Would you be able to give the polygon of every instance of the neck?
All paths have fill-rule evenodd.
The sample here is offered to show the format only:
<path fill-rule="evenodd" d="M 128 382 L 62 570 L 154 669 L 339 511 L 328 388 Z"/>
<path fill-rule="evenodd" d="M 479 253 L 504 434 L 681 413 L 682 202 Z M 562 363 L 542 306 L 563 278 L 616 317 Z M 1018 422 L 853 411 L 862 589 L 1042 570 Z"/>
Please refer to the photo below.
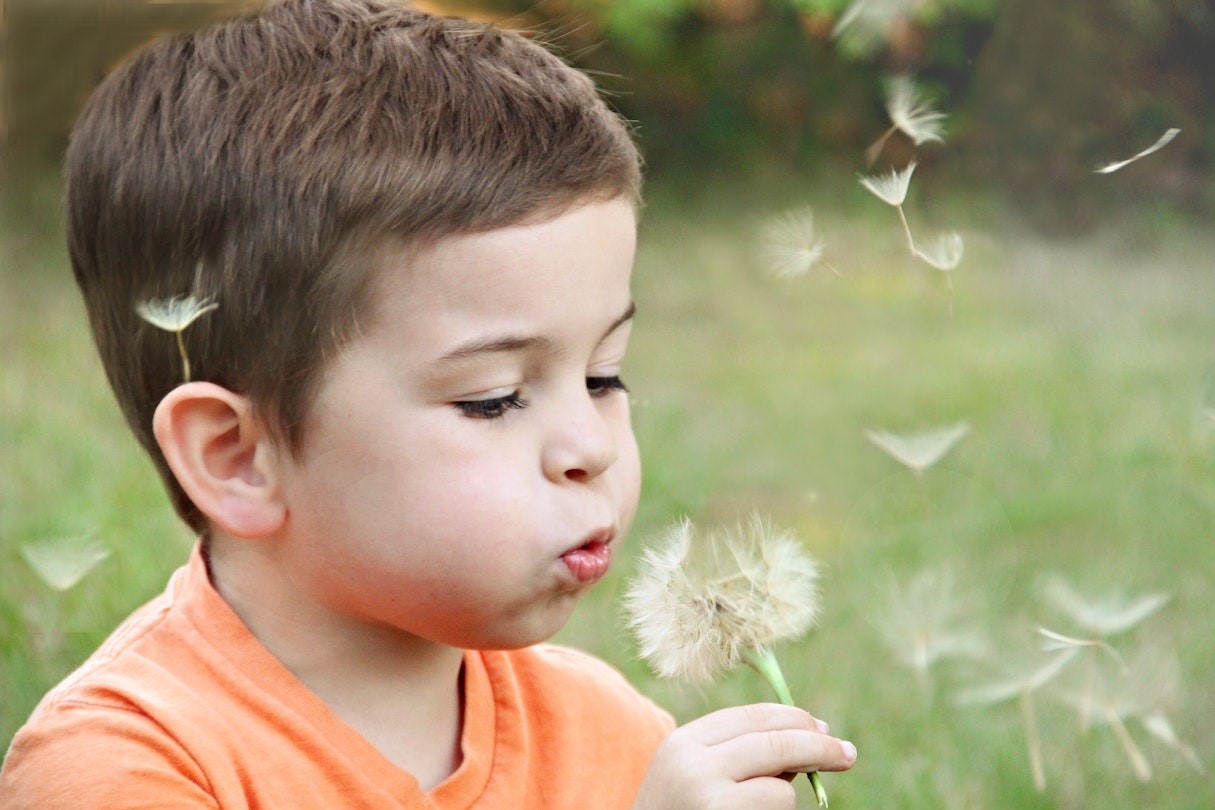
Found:
<path fill-rule="evenodd" d="M 426 790 L 445 779 L 459 765 L 462 718 L 461 670 L 464 651 L 414 636 L 391 627 L 339 614 L 306 597 L 283 580 L 273 559 L 270 542 L 212 537 L 208 564 L 213 585 L 264 647 L 340 718 L 380 751 L 390 761 L 414 775 Z"/>

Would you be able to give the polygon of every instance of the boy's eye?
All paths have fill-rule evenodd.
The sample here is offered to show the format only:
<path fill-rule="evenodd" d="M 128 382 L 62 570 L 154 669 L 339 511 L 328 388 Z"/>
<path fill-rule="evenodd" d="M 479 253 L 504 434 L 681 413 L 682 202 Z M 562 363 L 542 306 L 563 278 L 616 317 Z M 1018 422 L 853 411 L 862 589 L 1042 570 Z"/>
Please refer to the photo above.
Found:
<path fill-rule="evenodd" d="M 606 395 L 614 391 L 628 392 L 627 386 L 619 376 L 590 376 L 586 378 L 587 388 L 591 395 L 597 397 Z"/>
<path fill-rule="evenodd" d="M 508 410 L 523 409 L 527 404 L 516 391 L 504 396 L 477 400 L 459 401 L 451 403 L 467 417 L 479 419 L 495 419 L 504 416 Z"/>

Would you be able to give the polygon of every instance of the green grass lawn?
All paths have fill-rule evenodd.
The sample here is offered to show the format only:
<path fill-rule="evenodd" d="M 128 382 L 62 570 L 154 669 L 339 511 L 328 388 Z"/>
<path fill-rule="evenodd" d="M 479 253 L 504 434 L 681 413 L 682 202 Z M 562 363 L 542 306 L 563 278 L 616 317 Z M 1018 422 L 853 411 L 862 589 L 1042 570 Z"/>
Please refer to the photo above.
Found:
<path fill-rule="evenodd" d="M 607 657 L 682 720 L 734 702 L 769 699 L 760 680 L 743 671 L 710 688 L 658 681 L 637 661 L 619 618 L 618 600 L 639 546 L 680 515 L 706 527 L 758 512 L 797 531 L 824 566 L 822 622 L 804 641 L 778 649 L 795 697 L 859 746 L 854 773 L 824 777 L 834 808 L 1206 807 L 1215 796 L 1209 777 L 1146 728 L 1142 719 L 1159 710 L 1202 764 L 1215 753 L 1215 614 L 1212 530 L 1215 525 L 1215 274 L 1215 232 L 1162 210 L 1119 220 L 1080 240 L 1046 241 L 973 192 L 941 192 L 919 176 L 907 212 L 917 232 L 957 228 L 966 239 L 966 257 L 953 275 L 952 317 L 943 277 L 910 258 L 896 216 L 844 173 L 826 172 L 797 186 L 776 178 L 686 196 L 656 186 L 643 225 L 636 284 L 639 314 L 627 376 L 646 469 L 645 494 L 630 546 L 559 638 Z M 122 616 L 160 589 L 168 571 L 186 559 L 191 539 L 175 522 L 153 471 L 125 429 L 95 358 L 56 230 L 21 216 L 0 229 L 5 260 L 0 285 L 0 743 L 6 744 L 42 693 L 86 656 Z M 1048 597 L 1058 578 L 1106 611 L 1158 592 L 1170 601 L 1132 629 L 1079 652 L 1059 676 L 1031 695 L 1046 787 L 1033 785 L 1022 704 L 958 705 L 960 693 L 1049 662 L 1036 627 L 1092 639 Z M 765 217 L 786 205 L 813 203 L 830 265 L 795 280 L 773 281 L 757 256 L 756 236 Z M 101 543 L 110 554 L 74 588 L 56 595 L 35 576 L 21 549 L 60 539 Z M 938 464 L 917 477 L 865 438 L 870 428 L 905 434 L 966 422 L 971 432 Z M 1123 731 L 1151 768 L 1151 782 L 1137 777 Z M 803 806 L 814 803 L 803 781 Z"/>

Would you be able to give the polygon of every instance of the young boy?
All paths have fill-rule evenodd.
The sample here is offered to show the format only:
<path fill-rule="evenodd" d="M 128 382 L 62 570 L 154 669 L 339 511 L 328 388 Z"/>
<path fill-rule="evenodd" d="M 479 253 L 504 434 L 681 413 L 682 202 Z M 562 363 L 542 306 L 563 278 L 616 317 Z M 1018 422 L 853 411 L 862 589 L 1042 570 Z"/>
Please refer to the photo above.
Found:
<path fill-rule="evenodd" d="M 764 704 L 718 711 L 679 728 L 606 665 L 582 653 L 541 643 L 563 625 L 581 594 L 605 574 L 634 514 L 641 476 L 621 372 L 634 308 L 629 289 L 639 185 L 639 161 L 625 124 L 602 103 L 588 79 L 524 37 L 373 0 L 284 0 L 247 19 L 152 45 L 103 82 L 76 125 L 66 163 L 70 254 L 108 377 L 130 425 L 161 471 L 179 513 L 201 536 L 197 550 L 160 596 L 130 617 L 92 658 L 44 699 L 7 753 L 0 788 L 4 808 L 641 808 L 794 806 L 788 772 L 848 769 L 856 752 L 801 709 Z M 187 296 L 208 308 L 177 337 L 141 319 L 138 305 Z"/>

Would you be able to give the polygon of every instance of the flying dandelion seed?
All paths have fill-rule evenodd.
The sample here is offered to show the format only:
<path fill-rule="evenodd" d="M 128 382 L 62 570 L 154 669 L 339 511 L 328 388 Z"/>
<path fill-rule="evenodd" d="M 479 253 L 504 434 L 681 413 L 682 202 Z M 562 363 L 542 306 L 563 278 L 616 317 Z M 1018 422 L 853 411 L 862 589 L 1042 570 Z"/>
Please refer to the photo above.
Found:
<path fill-rule="evenodd" d="M 935 240 L 925 245 L 918 246 L 917 251 L 918 257 L 936 269 L 947 273 L 955 269 L 960 263 L 963 256 L 964 245 L 962 236 L 954 231 L 939 235 Z"/>
<path fill-rule="evenodd" d="M 1151 146 L 1144 150 L 1125 160 L 1119 161 L 1097 168 L 1095 172 L 1101 174 L 1108 174 L 1117 171 L 1130 164 L 1159 150 L 1172 141 L 1180 132 L 1180 128 L 1170 128 Z"/>
<path fill-rule="evenodd" d="M 1161 609 L 1171 598 L 1165 593 L 1151 593 L 1132 600 L 1116 595 L 1097 600 L 1087 599 L 1078 594 L 1062 577 L 1053 576 L 1046 579 L 1040 587 L 1040 592 L 1047 601 L 1065 614 L 1081 628 L 1102 638 L 1121 634 L 1134 628 Z"/>
<path fill-rule="evenodd" d="M 206 298 L 200 300 L 192 296 L 177 296 L 167 299 L 154 299 L 138 304 L 136 310 L 142 319 L 165 331 L 176 333 L 182 331 L 203 315 L 217 308 L 218 304 Z"/>
<path fill-rule="evenodd" d="M 1006 679 L 964 689 L 959 692 L 955 700 L 958 705 L 995 705 L 1017 698 L 1023 694 L 1036 692 L 1052 681 L 1061 673 L 1078 651 L 1074 648 L 1068 648 L 1051 657 L 1046 664 L 1033 667 L 1023 673 L 1010 675 Z"/>
<path fill-rule="evenodd" d="M 871 3 L 871 0 L 853 0 L 836 22 L 832 32 L 832 37 L 838 37 L 860 19 L 865 14 Z"/>
<path fill-rule="evenodd" d="M 1116 662 L 1121 666 L 1125 666 L 1120 654 L 1113 646 L 1100 639 L 1085 639 L 1069 636 L 1041 626 L 1036 630 L 1043 639 L 1041 646 L 1044 651 L 1051 652 L 1070 650 L 1093 649 L 1105 652 Z"/>
<path fill-rule="evenodd" d="M 183 369 L 183 380 L 188 383 L 191 378 L 190 364 L 183 337 L 184 331 L 200 317 L 218 308 L 218 304 L 209 298 L 197 299 L 192 295 L 176 296 L 166 299 L 153 299 L 136 304 L 136 312 L 142 319 L 158 328 L 175 334 Z"/>
<path fill-rule="evenodd" d="M 1083 691 L 1066 691 L 1061 695 L 1064 702 L 1074 707 L 1098 726 L 1108 727 L 1121 746 L 1131 768 L 1138 780 L 1145 783 L 1153 778 L 1153 770 L 1146 756 L 1130 732 L 1128 722 L 1135 719 L 1152 735 L 1163 741 L 1171 736 L 1181 748 L 1174 748 L 1188 759 L 1181 749 L 1187 748 L 1177 737 L 1164 713 L 1163 705 L 1176 702 L 1180 682 L 1179 665 L 1175 657 L 1158 649 L 1142 648 L 1130 663 L 1112 669 L 1104 668 L 1087 682 Z"/>
<path fill-rule="evenodd" d="M 900 463 L 919 475 L 936 464 L 959 442 L 972 430 L 967 422 L 952 425 L 911 434 L 897 434 L 875 429 L 866 430 L 865 434 L 870 441 Z"/>
<path fill-rule="evenodd" d="M 951 273 L 961 262 L 964 247 L 961 235 L 955 232 L 949 232 L 939 236 L 933 241 L 926 245 L 914 246 L 916 256 L 931 266 L 945 274 L 949 316 L 953 317 L 953 303 L 954 293 Z"/>
<path fill-rule="evenodd" d="M 822 260 L 825 249 L 824 242 L 817 237 L 812 209 L 806 208 L 788 211 L 774 218 L 764 226 L 762 236 L 762 254 L 767 261 L 771 274 L 777 279 L 791 279 L 804 275 L 821 263 L 837 276 L 839 272 Z"/>
<path fill-rule="evenodd" d="M 886 40 L 897 21 L 910 17 L 925 0 L 854 0 L 837 20 L 832 32 L 832 37 L 863 51 L 876 47 Z"/>
<path fill-rule="evenodd" d="M 939 662 L 950 659 L 976 659 L 984 654 L 986 647 L 980 634 L 964 626 L 964 619 L 969 612 L 955 591 L 953 573 L 944 569 L 927 569 L 918 573 L 907 583 L 901 583 L 892 577 L 886 603 L 879 612 L 879 628 L 885 643 L 899 663 L 915 672 L 922 685 L 927 685 L 929 672 Z"/>
<path fill-rule="evenodd" d="M 756 514 L 750 520 L 731 530 L 720 530 L 698 536 L 691 522 L 685 519 L 668 529 L 662 541 L 644 552 L 637 577 L 631 582 L 625 597 L 626 620 L 637 640 L 641 654 L 661 677 L 709 682 L 745 662 L 766 679 L 782 703 L 795 705 L 771 646 L 802 635 L 812 627 L 818 617 L 818 565 L 791 532 L 774 529 Z M 828 800 L 816 773 L 809 774 L 819 804 L 826 808 Z"/>
<path fill-rule="evenodd" d="M 1006 680 L 966 689 L 959 693 L 955 702 L 961 705 L 989 706 L 1013 700 L 1017 701 L 1026 735 L 1027 754 L 1032 778 L 1037 791 L 1041 792 L 1046 789 L 1046 775 L 1041 737 L 1039 732 L 1034 694 L 1057 677 L 1076 654 L 1076 648 L 1067 648 L 1051 658 L 1045 665 L 1037 666 L 1022 674 L 1013 675 Z"/>
<path fill-rule="evenodd" d="M 1170 598 L 1166 594 L 1155 593 L 1131 600 L 1115 596 L 1099 600 L 1088 600 L 1079 595 L 1060 576 L 1051 576 L 1039 585 L 1039 591 L 1046 600 L 1066 615 L 1080 628 L 1092 634 L 1093 638 L 1077 638 L 1040 627 L 1038 633 L 1045 638 L 1044 647 L 1049 650 L 1068 647 L 1083 648 L 1106 652 L 1123 670 L 1127 666 L 1117 651 L 1103 639 L 1125 633 L 1139 625 L 1166 604 Z M 1086 674 L 1080 710 L 1082 727 L 1087 728 L 1093 716 L 1095 681 L 1097 674 L 1095 655 L 1089 654 L 1086 660 Z"/>
<path fill-rule="evenodd" d="M 905 75 L 888 79 L 886 109 L 893 125 L 865 151 L 867 164 L 871 166 L 877 159 L 888 140 L 896 132 L 901 131 L 917 146 L 930 141 L 943 142 L 945 114 L 938 111 L 924 98 L 913 79 Z"/>
<path fill-rule="evenodd" d="M 859 178 L 862 185 L 868 190 L 888 205 L 898 208 L 904 204 L 908 192 L 911 178 L 918 163 L 912 161 L 901 171 L 892 169 L 888 175 L 870 176 L 863 175 Z"/>
<path fill-rule="evenodd" d="M 870 176 L 861 175 L 860 181 L 863 186 L 880 199 L 895 208 L 898 214 L 912 255 L 917 257 L 918 251 L 903 206 L 908 192 L 911 179 L 917 164 L 913 161 L 901 171 L 891 170 L 890 175 Z"/>
<path fill-rule="evenodd" d="M 929 102 L 924 99 L 914 81 L 908 76 L 898 76 L 890 81 L 887 110 L 895 127 L 911 138 L 916 146 L 931 141 L 942 142 L 944 133 L 943 121 L 947 116 L 933 108 Z"/>
<path fill-rule="evenodd" d="M 56 592 L 65 592 L 73 588 L 99 564 L 109 557 L 111 551 L 95 540 L 89 539 L 82 542 L 79 538 L 66 538 L 22 545 L 19 552 L 42 582 Z"/>
<path fill-rule="evenodd" d="M 1162 711 L 1151 711 L 1138 718 L 1141 725 L 1155 738 L 1182 756 L 1189 766 L 1199 773 L 1205 773 L 1205 768 L 1196 751 L 1190 746 L 1182 741 L 1177 734 L 1167 716 Z"/>

